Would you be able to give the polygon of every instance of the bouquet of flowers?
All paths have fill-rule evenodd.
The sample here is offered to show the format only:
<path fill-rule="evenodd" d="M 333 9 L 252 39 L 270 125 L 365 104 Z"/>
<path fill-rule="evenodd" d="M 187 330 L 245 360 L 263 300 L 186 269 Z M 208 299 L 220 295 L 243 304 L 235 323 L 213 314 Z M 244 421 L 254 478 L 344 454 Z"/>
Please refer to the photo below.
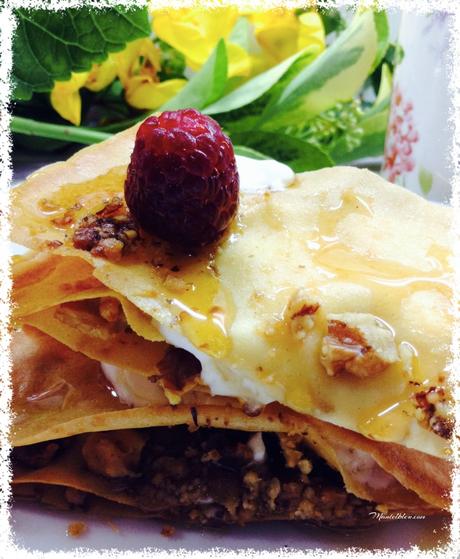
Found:
<path fill-rule="evenodd" d="M 230 6 L 214 8 L 192 8 L 148 10 L 144 8 L 129 9 L 118 7 L 100 10 L 85 7 L 60 11 L 17 9 L 18 23 L 13 46 L 13 111 L 12 128 L 16 144 L 37 149 L 58 149 L 69 142 L 88 143 L 97 142 L 144 119 L 153 112 L 191 107 L 213 116 L 230 136 L 237 152 L 257 158 L 275 158 L 290 165 L 297 172 L 350 162 L 360 158 L 382 155 L 390 101 L 392 72 L 398 52 L 390 43 L 386 13 L 363 9 L 347 19 L 336 10 L 295 10 L 284 8 L 250 12 Z"/>

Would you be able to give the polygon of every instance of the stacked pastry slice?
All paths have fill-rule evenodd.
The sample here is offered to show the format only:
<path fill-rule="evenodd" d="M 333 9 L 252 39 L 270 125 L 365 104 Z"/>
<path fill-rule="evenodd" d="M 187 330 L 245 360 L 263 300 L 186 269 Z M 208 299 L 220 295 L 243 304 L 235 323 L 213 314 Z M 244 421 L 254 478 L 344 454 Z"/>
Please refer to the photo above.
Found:
<path fill-rule="evenodd" d="M 290 187 L 278 192 L 241 192 L 237 219 L 224 239 L 191 255 L 139 230 L 127 211 L 122 190 L 136 130 L 129 130 L 102 144 L 83 150 L 67 161 L 40 170 L 14 191 L 12 239 L 31 250 L 14 261 L 13 408 L 15 416 L 12 432 L 15 493 L 50 504 L 212 524 L 277 519 L 304 520 L 331 525 L 350 526 L 371 523 L 374 510 L 432 514 L 448 510 L 450 498 L 450 441 L 452 426 L 448 377 L 452 323 L 450 209 L 429 203 L 367 171 L 340 167 L 298 175 Z"/>

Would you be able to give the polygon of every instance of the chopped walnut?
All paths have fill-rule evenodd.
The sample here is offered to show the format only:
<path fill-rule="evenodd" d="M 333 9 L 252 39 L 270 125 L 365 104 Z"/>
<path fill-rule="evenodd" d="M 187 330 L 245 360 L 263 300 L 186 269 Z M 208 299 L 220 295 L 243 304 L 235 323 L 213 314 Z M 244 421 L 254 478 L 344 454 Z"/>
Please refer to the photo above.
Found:
<path fill-rule="evenodd" d="M 299 461 L 298 466 L 299 470 L 303 473 L 301 474 L 307 475 L 312 472 L 313 467 L 312 463 L 309 459 L 304 458 L 303 459 Z"/>
<path fill-rule="evenodd" d="M 188 287 L 187 283 L 182 279 L 171 274 L 168 274 L 164 280 L 164 284 L 167 289 L 175 293 L 182 293 L 186 291 Z"/>
<path fill-rule="evenodd" d="M 328 314 L 328 334 L 323 338 L 321 360 L 328 374 L 332 376 L 346 372 L 361 378 L 369 377 L 382 372 L 391 364 L 400 361 L 393 333 L 386 325 L 375 316 L 365 313 Z"/>
<path fill-rule="evenodd" d="M 170 347 L 166 352 L 163 358 L 157 363 L 157 367 L 160 374 L 149 377 L 152 382 L 158 382 L 165 392 L 165 394 L 171 403 L 176 401 L 180 395 L 186 392 L 192 388 L 199 382 L 201 371 L 201 364 L 199 360 L 189 352 L 180 348 Z"/>
<path fill-rule="evenodd" d="M 140 237 L 133 219 L 129 215 L 126 208 L 118 198 L 114 198 L 101 210 L 95 214 L 88 215 L 81 220 L 73 236 L 73 243 L 75 248 L 88 251 L 95 256 L 103 257 L 115 261 L 119 260 L 125 251 L 132 246 L 133 242 Z"/>
<path fill-rule="evenodd" d="M 176 527 L 170 525 L 166 525 L 162 527 L 161 531 L 161 535 L 168 538 L 173 537 L 176 531 Z"/>
<path fill-rule="evenodd" d="M 91 471 L 109 478 L 124 477 L 131 477 L 136 476 L 142 452 L 146 442 L 146 437 L 139 431 L 132 429 L 123 430 L 91 433 L 86 436 L 82 449 L 82 454 L 87 466 Z"/>
<path fill-rule="evenodd" d="M 271 479 L 269 483 L 266 491 L 267 499 L 267 504 L 270 510 L 275 510 L 276 506 L 275 502 L 281 491 L 281 485 L 279 479 L 275 477 Z"/>
<path fill-rule="evenodd" d="M 285 319 L 289 321 L 290 328 L 296 338 L 301 339 L 305 338 L 308 332 L 314 328 L 315 320 L 315 316 L 320 306 L 318 302 L 311 300 L 311 295 L 304 289 L 299 289 L 291 298 L 288 304 L 285 315 Z"/>
<path fill-rule="evenodd" d="M 313 468 L 313 465 L 309 459 L 305 457 L 301 449 L 304 438 L 302 435 L 293 435 L 279 434 L 280 443 L 284 456 L 287 468 L 298 468 L 302 474 L 306 475 L 310 474 Z"/>
<path fill-rule="evenodd" d="M 212 449 L 209 451 L 204 453 L 201 458 L 201 462 L 205 463 L 208 462 L 218 462 L 222 457 L 220 453 L 217 449 Z"/>
<path fill-rule="evenodd" d="M 447 439 L 451 438 L 453 430 L 453 421 L 451 413 L 452 405 L 447 396 L 444 388 L 432 386 L 425 390 L 413 394 L 412 398 L 416 406 L 415 416 L 417 420 L 421 425 L 430 430 L 440 437 Z"/>
<path fill-rule="evenodd" d="M 122 215 L 122 216 L 126 214 L 126 210 L 124 206 L 123 200 L 120 196 L 115 196 L 110 200 L 106 200 L 106 205 L 100 210 L 96 214 L 98 217 L 103 218 L 113 217 Z"/>
<path fill-rule="evenodd" d="M 249 487 L 253 487 L 257 485 L 260 481 L 260 478 L 257 472 L 253 470 L 249 470 L 244 474 L 243 481 L 244 484 Z"/>
<path fill-rule="evenodd" d="M 83 522 L 71 522 L 68 526 L 67 532 L 68 536 L 77 538 L 81 536 L 86 533 L 88 529 L 87 525 Z"/>
<path fill-rule="evenodd" d="M 48 240 L 44 241 L 41 243 L 40 248 L 44 250 L 53 250 L 58 248 L 63 245 L 63 242 L 55 239 L 56 240 Z"/>
<path fill-rule="evenodd" d="M 124 243 L 120 240 L 112 238 L 100 240 L 96 246 L 89 252 L 95 256 L 102 257 L 112 261 L 119 261 L 122 256 L 124 245 Z"/>
<path fill-rule="evenodd" d="M 116 322 L 120 319 L 121 315 L 121 304 L 116 298 L 112 297 L 102 297 L 99 302 L 99 313 L 102 318 L 108 322 L 112 323 Z"/>
<path fill-rule="evenodd" d="M 63 215 L 60 216 L 55 218 L 51 219 L 51 221 L 57 228 L 64 229 L 74 224 L 74 211 L 72 210 L 66 210 Z"/>

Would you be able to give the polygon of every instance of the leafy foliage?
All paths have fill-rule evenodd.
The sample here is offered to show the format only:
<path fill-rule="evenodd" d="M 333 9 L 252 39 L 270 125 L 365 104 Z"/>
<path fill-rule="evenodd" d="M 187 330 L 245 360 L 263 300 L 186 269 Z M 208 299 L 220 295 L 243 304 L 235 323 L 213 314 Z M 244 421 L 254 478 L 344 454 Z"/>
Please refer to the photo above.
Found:
<path fill-rule="evenodd" d="M 296 172 L 301 172 L 326 167 L 333 166 L 333 161 L 329 156 L 319 148 L 301 139 L 279 132 L 275 132 L 254 131 L 249 135 L 242 135 L 237 133 L 231 136 L 235 143 L 243 143 L 251 148 L 272 158 L 283 162 L 290 166 Z"/>
<path fill-rule="evenodd" d="M 182 90 L 172 99 L 162 106 L 160 110 L 175 110 L 190 107 L 198 109 L 205 107 L 220 97 L 224 91 L 227 80 L 228 63 L 226 47 L 224 41 L 220 40 L 210 57 L 200 70 L 196 73 Z"/>
<path fill-rule="evenodd" d="M 161 54 L 161 69 L 158 73 L 158 76 L 161 81 L 168 79 L 183 78 L 186 66 L 185 56 L 167 43 L 158 38 L 153 42 L 160 48 Z"/>
<path fill-rule="evenodd" d="M 321 11 L 324 26 L 326 35 L 328 35 L 334 32 L 339 33 L 346 28 L 346 21 L 339 10 L 335 8 L 331 8 L 329 9 L 325 9 Z"/>
<path fill-rule="evenodd" d="M 136 8 L 128 10 L 119 6 L 104 10 L 97 10 L 89 8 L 71 8 L 60 11 L 18 9 L 15 13 L 18 22 L 13 44 L 13 76 L 14 98 L 26 100 L 31 98 L 33 92 L 46 92 L 51 90 L 55 81 L 64 81 L 69 79 L 72 72 L 81 72 L 89 70 L 94 63 L 103 61 L 109 53 L 122 50 L 129 41 L 149 35 L 150 27 L 146 8 Z"/>
<path fill-rule="evenodd" d="M 299 52 L 275 66 L 250 80 L 224 97 L 209 106 L 207 106 L 205 112 L 210 115 L 228 112 L 248 105 L 259 98 L 276 84 L 298 59 L 306 57 L 310 59 L 310 53 L 305 50 Z"/>
<path fill-rule="evenodd" d="M 276 103 L 268 107 L 262 116 L 262 126 L 270 130 L 295 124 L 301 120 L 306 120 L 333 106 L 338 102 L 352 99 L 363 85 L 370 72 L 378 53 L 381 48 L 380 41 L 372 12 L 366 12 L 356 16 L 350 26 L 311 64 L 302 70 L 285 88 Z"/>
<path fill-rule="evenodd" d="M 254 158 L 274 158 L 286 163 L 298 172 L 339 164 L 349 163 L 359 158 L 380 155 L 383 149 L 390 102 L 392 73 L 402 54 L 400 49 L 389 43 L 388 22 L 384 12 L 365 10 L 357 13 L 349 24 L 339 10 L 320 10 L 330 45 L 318 55 L 318 49 L 308 47 L 246 81 L 240 76 L 228 77 L 228 54 L 225 41 L 221 39 L 203 66 L 191 76 L 184 88 L 158 110 L 171 110 L 193 107 L 213 116 L 230 136 L 235 146 L 235 152 Z M 150 27 L 146 10 L 139 8 L 130 12 L 120 8 L 100 11 L 84 8 L 59 12 L 17 10 L 19 24 L 14 46 L 14 79 L 16 97 L 30 101 L 16 103 L 16 115 L 27 116 L 27 108 L 45 115 L 44 119 L 60 125 L 59 117 L 46 115 L 45 93 L 51 89 L 55 80 L 67 79 L 71 72 L 88 70 L 94 62 L 102 61 L 111 52 L 123 49 L 128 41 L 149 35 Z M 126 103 L 122 84 L 117 79 L 105 89 L 96 93 L 82 90 L 84 110 L 83 124 L 105 133 L 115 133 L 146 117 L 148 113 L 135 110 Z M 161 68 L 157 75 L 161 81 L 189 76 L 185 55 L 157 37 L 153 39 L 161 58 Z M 246 16 L 238 17 L 230 37 L 231 42 L 251 53 L 257 48 L 251 24 Z M 84 141 L 85 133 L 81 128 L 77 141 Z M 95 141 L 88 128 L 88 142 Z M 48 126 L 46 135 L 56 129 Z M 21 119 L 21 134 L 26 127 Z"/>

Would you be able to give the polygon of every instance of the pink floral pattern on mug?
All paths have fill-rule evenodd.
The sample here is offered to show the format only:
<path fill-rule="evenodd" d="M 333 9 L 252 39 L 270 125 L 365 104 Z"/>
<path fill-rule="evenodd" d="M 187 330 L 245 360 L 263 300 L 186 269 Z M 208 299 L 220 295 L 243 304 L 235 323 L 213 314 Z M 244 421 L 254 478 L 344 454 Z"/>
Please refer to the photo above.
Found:
<path fill-rule="evenodd" d="M 387 175 L 389 181 L 396 182 L 399 176 L 404 173 L 411 172 L 414 168 L 415 164 L 412 152 L 414 143 L 418 142 L 419 136 L 414 124 L 413 113 L 413 106 L 412 102 L 404 99 L 401 89 L 396 83 L 393 95 L 394 95 L 390 116 L 386 141 L 385 145 L 384 164 L 383 168 Z"/>

